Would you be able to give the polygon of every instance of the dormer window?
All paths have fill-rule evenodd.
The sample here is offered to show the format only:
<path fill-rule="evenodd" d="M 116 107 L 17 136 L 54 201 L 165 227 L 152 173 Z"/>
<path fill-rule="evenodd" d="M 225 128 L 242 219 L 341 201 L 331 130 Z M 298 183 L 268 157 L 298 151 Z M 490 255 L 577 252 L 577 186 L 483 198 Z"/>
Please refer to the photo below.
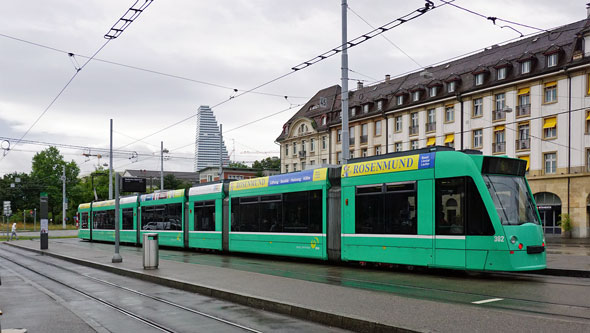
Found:
<path fill-rule="evenodd" d="M 383 109 L 383 102 L 384 101 L 381 100 L 377 101 L 377 109 L 378 111 L 382 111 Z"/>
<path fill-rule="evenodd" d="M 350 113 L 353 118 L 356 114 L 356 108 L 354 107 L 350 109 L 351 111 Z"/>
<path fill-rule="evenodd" d="M 429 88 L 429 95 L 430 97 L 434 97 L 436 96 L 438 91 L 437 86 L 434 86 Z"/>
<path fill-rule="evenodd" d="M 447 87 L 447 91 L 450 93 L 454 92 L 456 89 L 456 81 L 452 81 L 448 83 Z"/>
<path fill-rule="evenodd" d="M 320 97 L 320 101 L 319 103 L 320 107 L 326 107 L 327 105 L 327 98 L 325 97 Z"/>
<path fill-rule="evenodd" d="M 531 69 L 531 60 L 527 60 L 521 63 L 521 74 L 526 74 L 530 73 Z"/>
<path fill-rule="evenodd" d="M 483 84 L 484 82 L 484 73 L 479 73 L 475 75 L 475 85 L 478 86 Z"/>
<path fill-rule="evenodd" d="M 322 125 L 326 125 L 327 119 L 326 115 L 325 117 L 324 115 L 321 119 L 321 123 Z"/>
<path fill-rule="evenodd" d="M 497 80 L 502 80 L 506 78 L 507 70 L 506 66 L 501 68 L 497 69 Z"/>
<path fill-rule="evenodd" d="M 363 104 L 363 113 L 366 113 L 364 114 L 368 113 L 370 108 L 369 109 L 370 105 L 369 104 L 365 104 L 364 106 Z"/>
<path fill-rule="evenodd" d="M 397 100 L 397 105 L 402 105 L 404 101 L 404 97 L 403 95 L 399 95 L 398 97 L 397 95 L 396 102 Z"/>
<path fill-rule="evenodd" d="M 553 67 L 557 66 L 558 60 L 558 53 L 554 53 L 547 56 L 547 67 Z"/>
<path fill-rule="evenodd" d="M 417 91 L 413 92 L 412 97 L 413 95 L 413 101 L 419 101 L 420 97 L 420 91 Z"/>

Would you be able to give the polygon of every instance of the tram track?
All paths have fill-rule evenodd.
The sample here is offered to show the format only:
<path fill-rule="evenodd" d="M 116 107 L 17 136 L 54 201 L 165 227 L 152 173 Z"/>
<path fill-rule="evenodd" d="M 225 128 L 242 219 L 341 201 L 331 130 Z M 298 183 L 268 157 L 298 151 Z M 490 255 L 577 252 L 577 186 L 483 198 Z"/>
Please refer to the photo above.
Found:
<path fill-rule="evenodd" d="M 246 332 L 261 333 L 261 331 L 194 309 L 159 297 L 153 296 L 131 288 L 124 287 L 102 279 L 78 272 L 74 270 L 33 257 L 30 255 L 24 255 L 29 260 L 37 262 L 83 277 L 92 281 L 134 294 L 194 314 L 201 316 Z M 1 258 L 18 266 L 69 289 L 87 298 L 99 303 L 128 317 L 138 321 L 161 332 L 178 332 L 178 331 L 123 307 L 81 289 L 42 272 L 5 255 L 0 254 Z M 3 248 L 3 250 L 12 254 L 23 256 L 23 254 Z"/>

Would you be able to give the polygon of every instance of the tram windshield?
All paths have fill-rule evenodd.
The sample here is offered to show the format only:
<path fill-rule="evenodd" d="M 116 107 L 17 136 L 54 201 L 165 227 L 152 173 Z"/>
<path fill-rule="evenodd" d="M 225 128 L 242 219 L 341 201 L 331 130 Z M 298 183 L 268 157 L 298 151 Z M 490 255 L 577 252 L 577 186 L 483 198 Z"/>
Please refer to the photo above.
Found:
<path fill-rule="evenodd" d="M 500 220 L 503 225 L 520 225 L 526 223 L 532 223 L 539 224 L 539 222 L 533 202 L 525 182 L 524 177 L 506 176 L 484 175 L 484 180 L 490 193 Z"/>

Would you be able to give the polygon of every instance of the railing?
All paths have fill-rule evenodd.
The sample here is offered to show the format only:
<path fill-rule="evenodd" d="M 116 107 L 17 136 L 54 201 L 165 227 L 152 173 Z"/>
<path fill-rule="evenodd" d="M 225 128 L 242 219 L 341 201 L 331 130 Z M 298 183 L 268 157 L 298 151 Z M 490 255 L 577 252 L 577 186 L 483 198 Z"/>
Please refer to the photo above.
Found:
<path fill-rule="evenodd" d="M 530 138 L 526 139 L 520 140 L 516 140 L 516 150 L 529 150 L 530 148 Z"/>
<path fill-rule="evenodd" d="M 354 145 L 355 143 L 355 139 L 354 137 L 350 137 L 349 140 L 349 145 Z"/>
<path fill-rule="evenodd" d="M 526 105 L 521 105 L 517 106 L 516 112 L 517 112 L 516 116 L 525 116 L 530 115 L 531 111 L 531 105 L 529 104 L 524 104 Z"/>
<path fill-rule="evenodd" d="M 506 118 L 506 112 L 503 110 L 494 110 L 492 113 L 492 117 L 493 121 L 500 120 L 505 120 Z"/>
<path fill-rule="evenodd" d="M 506 150 L 506 143 L 504 142 L 499 142 L 497 143 L 493 143 L 492 146 L 493 153 L 498 153 L 505 152 Z"/>
<path fill-rule="evenodd" d="M 419 126 L 410 126 L 409 129 L 409 134 L 412 135 L 417 135 L 419 131 Z"/>
<path fill-rule="evenodd" d="M 368 141 L 368 135 L 361 135 L 360 138 L 360 143 L 362 144 L 366 144 Z"/>
<path fill-rule="evenodd" d="M 300 151 L 299 150 L 298 155 L 300 158 L 305 158 L 306 156 L 306 151 Z"/>
<path fill-rule="evenodd" d="M 432 132 L 436 130 L 436 122 L 432 122 L 430 123 L 426 123 L 426 132 Z"/>

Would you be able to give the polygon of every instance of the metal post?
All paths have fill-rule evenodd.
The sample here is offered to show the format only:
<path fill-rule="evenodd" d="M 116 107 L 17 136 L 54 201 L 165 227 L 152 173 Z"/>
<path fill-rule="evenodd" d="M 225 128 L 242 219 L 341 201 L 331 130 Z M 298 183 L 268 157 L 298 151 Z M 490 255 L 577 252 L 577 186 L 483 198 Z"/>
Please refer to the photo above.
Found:
<path fill-rule="evenodd" d="M 62 179 L 62 196 L 63 200 L 62 207 L 62 228 L 66 230 L 66 210 L 67 206 L 66 199 L 66 167 L 64 164 L 63 168 Z"/>
<path fill-rule="evenodd" d="M 34 231 L 36 231 L 36 208 L 34 208 Z"/>
<path fill-rule="evenodd" d="M 163 190 L 164 188 L 164 184 L 163 167 L 163 156 L 164 150 L 163 145 L 163 141 L 161 141 L 161 163 L 160 180 L 160 190 Z"/>
<path fill-rule="evenodd" d="M 222 124 L 219 125 L 220 137 L 219 145 L 220 153 L 220 157 L 219 176 L 219 181 L 223 183 L 223 147 L 222 128 Z"/>
<path fill-rule="evenodd" d="M 26 209 L 23 209 L 23 230 L 26 230 Z"/>
<path fill-rule="evenodd" d="M 41 231 L 40 236 L 40 250 L 48 249 L 48 197 L 47 193 L 43 192 L 40 195 L 40 222 L 41 228 L 40 226 Z"/>
<path fill-rule="evenodd" d="M 347 0 L 342 0 L 342 43 L 341 66 L 341 82 L 342 86 L 341 97 L 342 133 L 342 164 L 346 164 L 349 158 L 349 127 L 348 104 L 348 57 L 347 50 L 348 46 L 347 39 Z"/>
<path fill-rule="evenodd" d="M 112 163 L 113 165 L 113 154 L 112 150 L 113 144 L 113 121 L 114 120 L 110 119 L 110 138 L 109 167 L 109 200 L 113 199 L 112 174 L 113 172 Z"/>
<path fill-rule="evenodd" d="M 117 172 L 115 175 L 115 252 L 112 258 L 112 263 L 122 263 L 122 258 L 119 253 L 120 231 L 120 195 L 119 191 L 120 187 L 120 176 Z"/>

